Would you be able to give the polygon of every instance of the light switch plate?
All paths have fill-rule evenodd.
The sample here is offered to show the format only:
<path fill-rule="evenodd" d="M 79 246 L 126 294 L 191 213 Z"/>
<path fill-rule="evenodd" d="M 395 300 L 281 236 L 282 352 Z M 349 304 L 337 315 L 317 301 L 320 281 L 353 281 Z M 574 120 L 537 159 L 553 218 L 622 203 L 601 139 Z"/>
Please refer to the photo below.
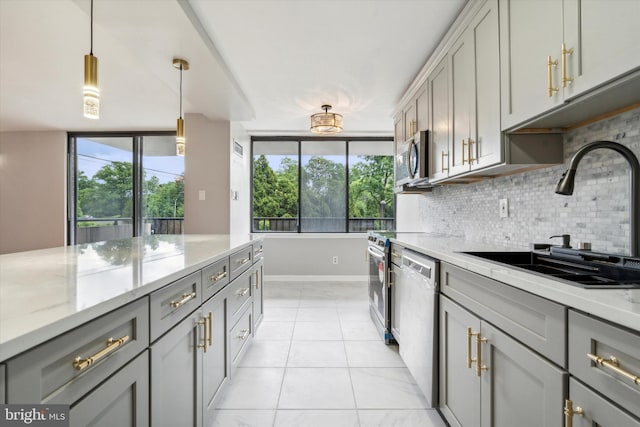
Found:
<path fill-rule="evenodd" d="M 500 199 L 499 201 L 500 217 L 502 218 L 506 218 L 509 216 L 508 199 Z"/>
<path fill-rule="evenodd" d="M 206 198 L 206 194 L 205 190 L 199 190 L 198 195 L 199 202 L 200 201 L 204 201 Z"/>

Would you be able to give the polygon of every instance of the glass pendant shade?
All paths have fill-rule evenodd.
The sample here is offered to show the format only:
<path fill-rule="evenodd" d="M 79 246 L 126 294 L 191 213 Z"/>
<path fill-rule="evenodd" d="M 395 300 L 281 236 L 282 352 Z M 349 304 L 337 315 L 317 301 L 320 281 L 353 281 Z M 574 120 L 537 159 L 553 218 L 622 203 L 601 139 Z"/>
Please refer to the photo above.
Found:
<path fill-rule="evenodd" d="M 186 140 L 184 134 L 184 121 L 182 117 L 177 119 L 176 134 L 176 156 L 184 156 L 186 149 Z"/>
<path fill-rule="evenodd" d="M 325 135 L 333 134 L 341 132 L 343 129 L 343 119 L 342 115 L 335 113 L 330 113 L 327 111 L 333 108 L 329 105 L 323 105 L 321 108 L 325 111 L 324 112 L 311 115 L 311 125 L 310 130 L 314 133 Z"/>
<path fill-rule="evenodd" d="M 92 119 L 99 119 L 100 107 L 100 93 L 98 85 L 98 58 L 91 54 L 84 56 L 84 76 L 83 99 L 83 113 L 85 117 Z"/>

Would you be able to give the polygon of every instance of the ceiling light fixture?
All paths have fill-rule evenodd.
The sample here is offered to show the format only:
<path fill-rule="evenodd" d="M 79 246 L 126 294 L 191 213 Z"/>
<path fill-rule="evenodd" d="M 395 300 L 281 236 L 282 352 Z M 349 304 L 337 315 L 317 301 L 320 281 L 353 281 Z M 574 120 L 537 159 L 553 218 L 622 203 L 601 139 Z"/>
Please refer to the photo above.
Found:
<path fill-rule="evenodd" d="M 314 133 L 325 135 L 335 134 L 341 132 L 343 129 L 343 119 L 342 115 L 335 113 L 331 113 L 327 112 L 333 107 L 325 104 L 320 107 L 325 111 L 322 113 L 318 113 L 311 115 L 311 125 L 310 130 Z"/>
<path fill-rule="evenodd" d="M 184 156 L 186 149 L 186 142 L 184 130 L 184 121 L 182 117 L 182 72 L 189 69 L 189 64 L 186 60 L 178 58 L 173 58 L 173 66 L 180 70 L 180 115 L 177 120 L 176 135 L 176 154 L 179 156 Z"/>
<path fill-rule="evenodd" d="M 84 56 L 84 76 L 83 99 L 83 113 L 85 117 L 92 119 L 99 119 L 100 101 L 100 93 L 98 83 L 98 58 L 93 55 L 93 0 L 91 0 L 90 25 L 91 42 L 90 47 L 90 54 Z"/>

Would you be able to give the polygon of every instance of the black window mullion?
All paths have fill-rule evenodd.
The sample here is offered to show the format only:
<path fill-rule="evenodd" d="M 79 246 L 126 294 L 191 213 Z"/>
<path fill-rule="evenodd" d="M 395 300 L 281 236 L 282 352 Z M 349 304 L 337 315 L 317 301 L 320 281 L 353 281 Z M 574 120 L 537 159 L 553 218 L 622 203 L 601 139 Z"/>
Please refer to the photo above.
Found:
<path fill-rule="evenodd" d="M 350 179 L 349 170 L 349 140 L 345 140 L 345 157 L 346 155 L 345 164 L 345 174 L 346 172 L 345 181 L 345 232 L 348 233 L 350 232 L 349 223 L 349 210 L 350 206 L 349 199 Z"/>
<path fill-rule="evenodd" d="M 301 148 L 302 142 L 301 140 L 298 140 L 298 200 L 297 202 L 298 206 L 297 218 L 298 216 L 297 225 L 297 233 L 301 233 L 302 211 L 302 162 Z"/>
<path fill-rule="evenodd" d="M 142 192 L 143 188 L 142 175 L 142 140 L 142 136 L 133 136 L 133 198 L 132 221 L 133 235 L 134 237 L 142 235 Z"/>

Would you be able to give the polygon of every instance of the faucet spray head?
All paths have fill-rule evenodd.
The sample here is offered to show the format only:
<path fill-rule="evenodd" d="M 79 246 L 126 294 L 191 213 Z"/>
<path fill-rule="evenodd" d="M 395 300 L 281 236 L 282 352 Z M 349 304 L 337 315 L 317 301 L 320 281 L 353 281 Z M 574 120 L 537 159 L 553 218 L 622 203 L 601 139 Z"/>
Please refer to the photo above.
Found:
<path fill-rule="evenodd" d="M 562 195 L 571 195 L 573 194 L 575 178 L 576 173 L 576 169 L 568 169 L 563 173 L 562 177 L 558 183 L 555 192 Z"/>

